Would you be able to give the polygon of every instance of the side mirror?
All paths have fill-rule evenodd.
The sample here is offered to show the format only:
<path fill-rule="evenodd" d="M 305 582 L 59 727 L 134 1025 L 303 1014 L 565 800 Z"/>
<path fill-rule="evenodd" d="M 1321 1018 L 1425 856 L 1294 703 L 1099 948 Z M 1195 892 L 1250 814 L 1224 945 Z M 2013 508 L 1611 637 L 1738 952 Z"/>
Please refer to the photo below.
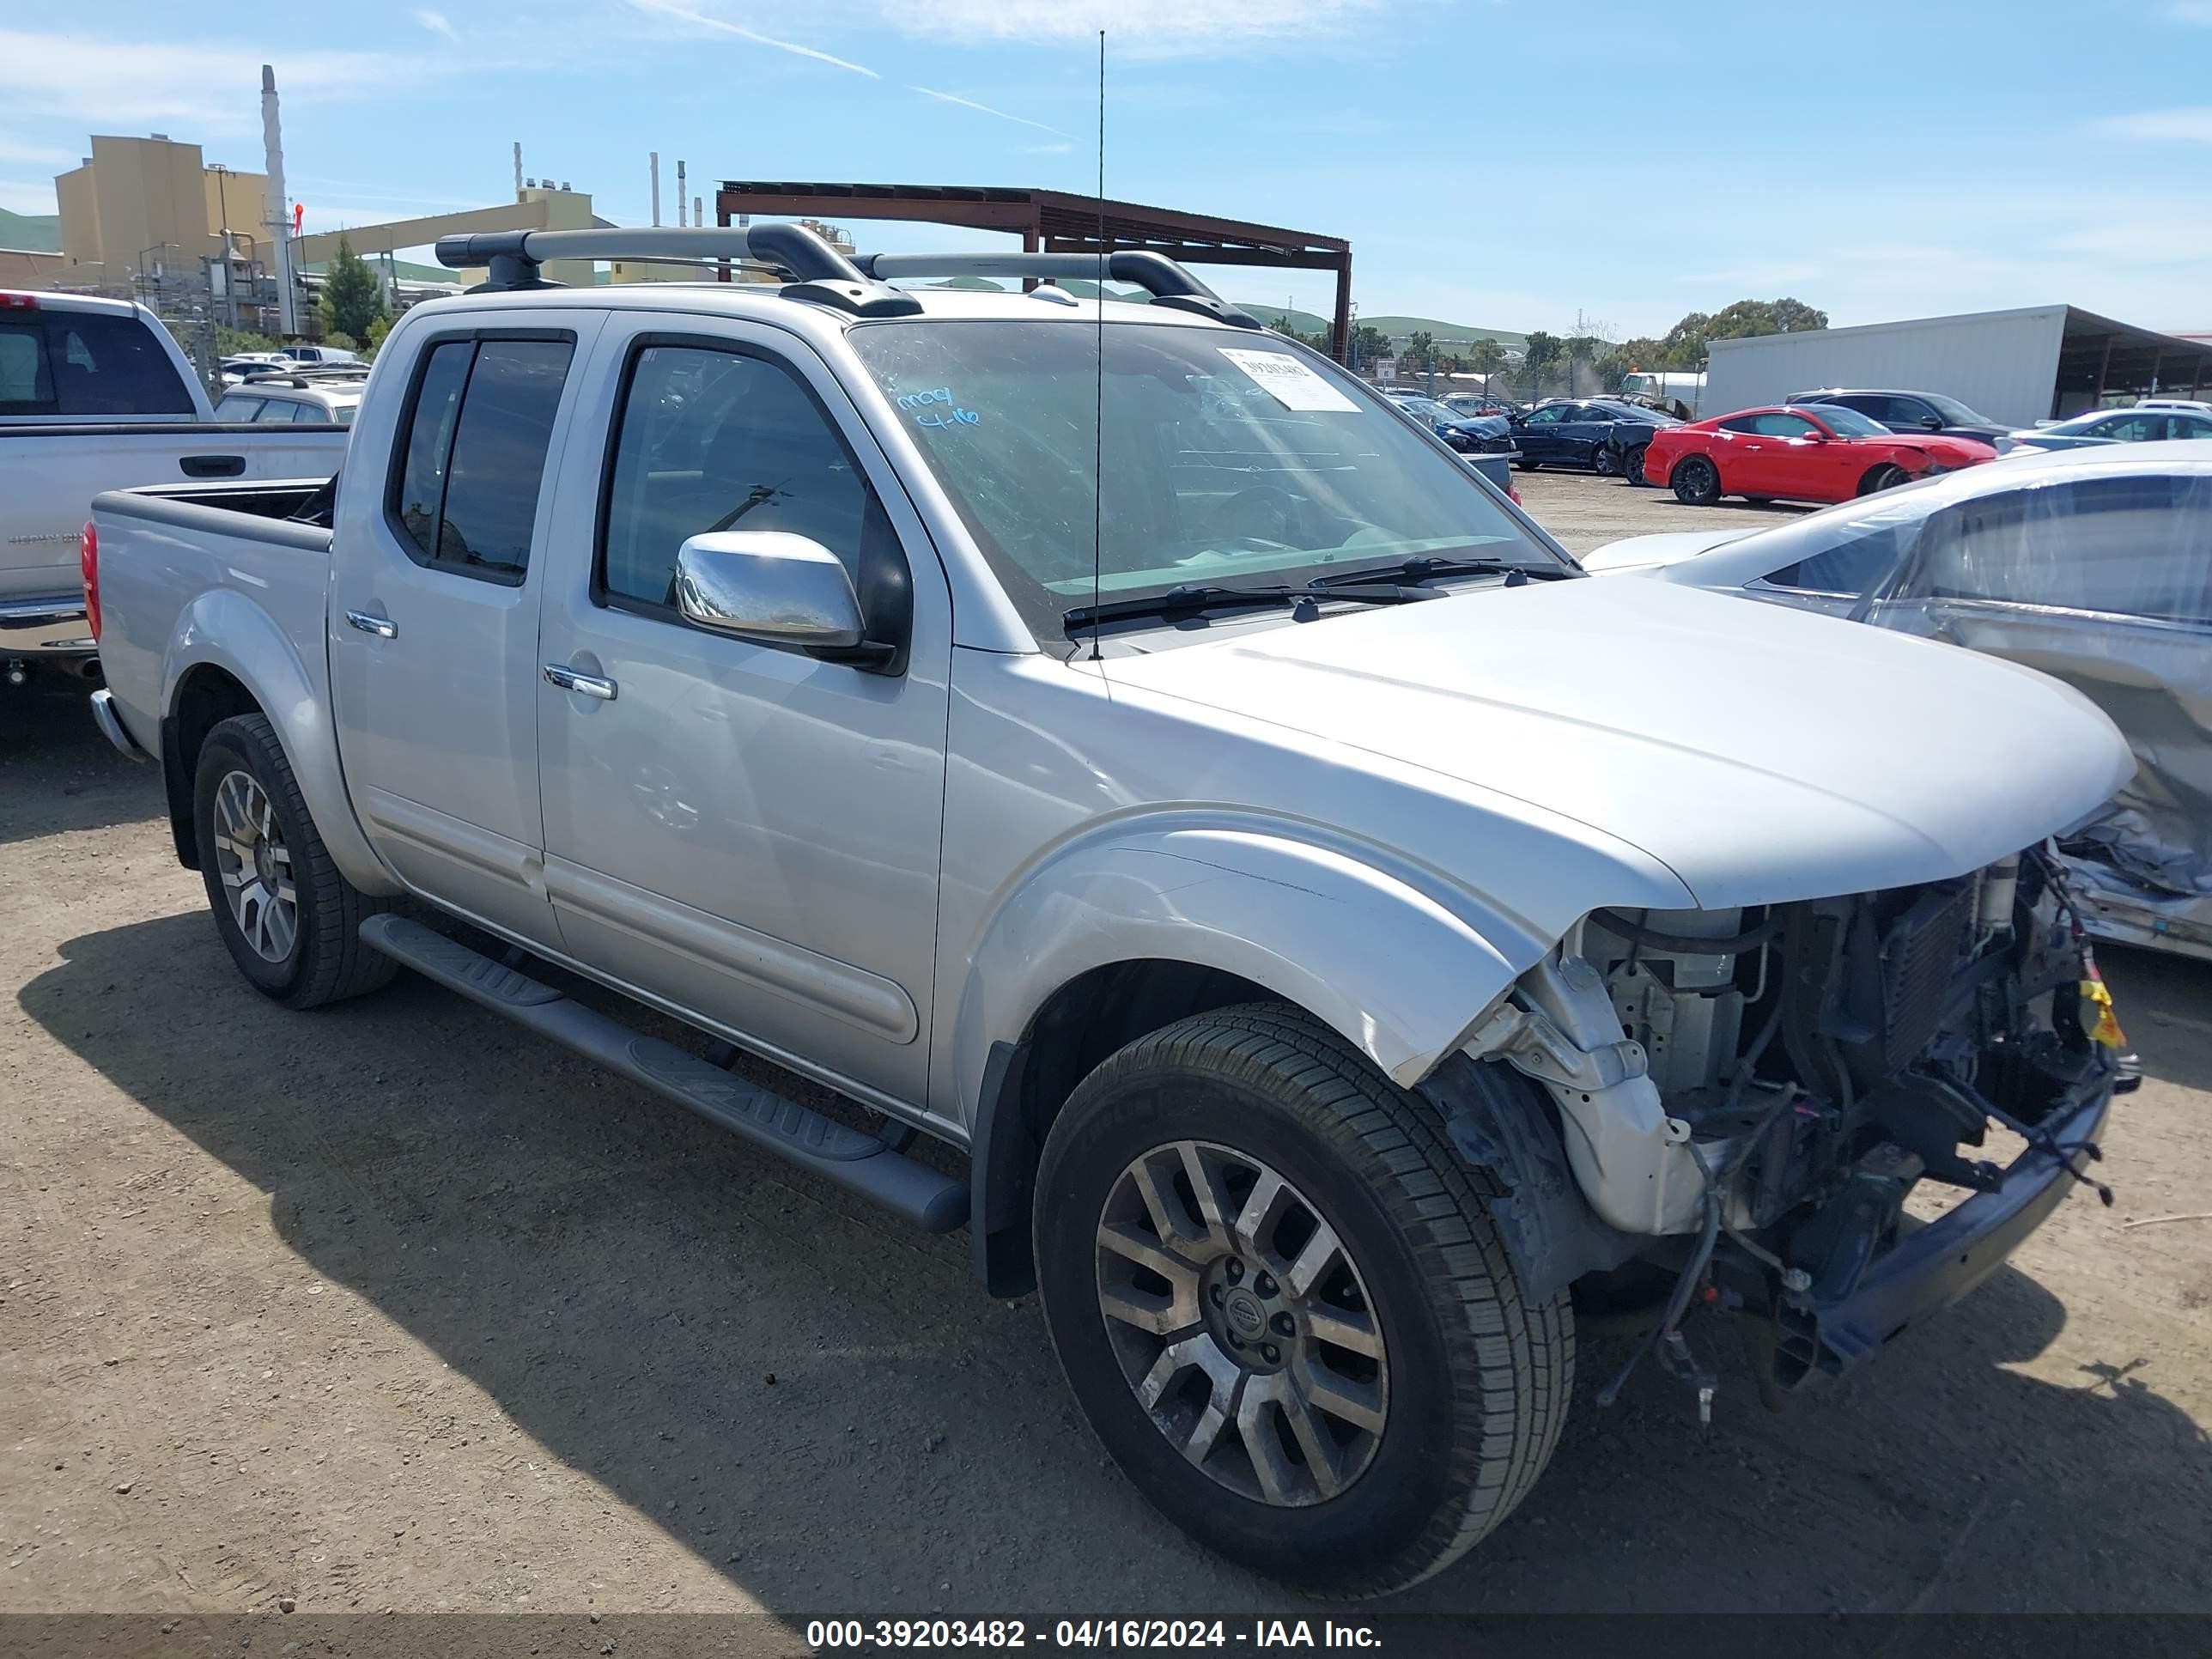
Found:
<path fill-rule="evenodd" d="M 1932 431 L 1940 430 L 1944 423 L 1939 416 L 1929 415 L 1923 417 L 1919 423 L 1923 428 Z"/>
<path fill-rule="evenodd" d="M 866 626 L 850 574 L 837 556 L 810 538 L 777 532 L 721 532 L 697 534 L 684 541 L 676 562 L 676 603 L 682 616 L 693 625 L 758 643 L 792 646 L 857 661 L 878 652 L 888 659 L 891 647 L 876 647 L 866 640 Z"/>

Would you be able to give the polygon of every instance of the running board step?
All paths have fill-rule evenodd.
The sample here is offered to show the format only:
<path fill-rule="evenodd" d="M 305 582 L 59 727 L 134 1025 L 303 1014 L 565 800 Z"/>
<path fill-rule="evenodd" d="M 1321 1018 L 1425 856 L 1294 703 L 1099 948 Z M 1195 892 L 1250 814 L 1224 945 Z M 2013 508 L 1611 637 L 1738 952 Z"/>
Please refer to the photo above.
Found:
<path fill-rule="evenodd" d="M 359 929 L 362 942 L 421 975 L 692 1110 L 756 1146 L 902 1217 L 928 1233 L 951 1232 L 968 1218 L 969 1193 L 966 1184 L 893 1150 L 884 1139 L 845 1125 L 657 1038 L 643 1036 L 534 979 L 413 921 L 390 913 L 366 918 Z"/>

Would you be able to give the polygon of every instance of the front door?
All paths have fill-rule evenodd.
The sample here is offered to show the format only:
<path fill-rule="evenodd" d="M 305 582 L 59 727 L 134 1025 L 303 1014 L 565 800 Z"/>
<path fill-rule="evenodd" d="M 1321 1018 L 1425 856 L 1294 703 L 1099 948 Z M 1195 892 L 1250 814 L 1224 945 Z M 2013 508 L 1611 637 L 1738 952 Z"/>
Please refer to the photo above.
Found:
<path fill-rule="evenodd" d="M 920 1103 L 926 1095 L 950 664 L 951 601 L 932 547 L 853 406 L 823 363 L 785 333 L 742 323 L 689 319 L 684 334 L 653 333 L 647 323 L 615 323 L 591 369 L 592 407 L 612 410 L 616 434 L 599 467 L 573 468 L 559 485 L 559 541 L 539 644 L 544 665 L 586 678 L 579 690 L 538 680 L 548 887 L 567 951 L 634 988 L 864 1098 Z M 686 537 L 714 530 L 781 531 L 811 538 L 848 563 L 875 633 L 906 631 L 910 642 L 901 672 L 878 672 L 690 626 L 673 606 L 675 556 Z"/>
<path fill-rule="evenodd" d="M 329 632 L 332 700 L 351 794 L 373 845 L 404 882 L 446 905 L 526 939 L 551 943 L 555 933 L 543 886 L 536 700 L 538 616 L 551 491 L 544 482 L 557 463 L 571 365 L 600 324 L 597 315 L 534 313 L 527 328 L 459 327 L 436 334 L 422 349 L 396 422 L 356 428 L 350 442 L 364 480 L 389 456 L 389 490 L 341 489 Z"/>

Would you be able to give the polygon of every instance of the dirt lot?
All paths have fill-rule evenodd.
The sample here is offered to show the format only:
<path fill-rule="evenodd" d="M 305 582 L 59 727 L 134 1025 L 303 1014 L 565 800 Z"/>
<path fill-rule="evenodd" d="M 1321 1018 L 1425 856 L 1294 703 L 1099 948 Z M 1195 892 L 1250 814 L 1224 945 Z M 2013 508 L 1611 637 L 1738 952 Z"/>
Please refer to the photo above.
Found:
<path fill-rule="evenodd" d="M 922 1241 L 649 1097 L 413 981 L 333 1011 L 290 1016 L 251 994 L 233 971 L 169 843 L 155 776 L 110 756 L 74 698 L 0 712 L 0 1611 L 763 1611 L 792 1630 L 819 1614 L 1315 1612 L 1194 1552 L 1110 1471 L 1071 1411 L 1033 1303 L 992 1303 L 969 1279 L 964 1236 Z M 2107 1133 L 2116 1210 L 2080 1194 L 1974 1297 L 1851 1377 L 1764 1415 L 1731 1344 L 1703 1336 L 1724 1375 L 1714 1431 L 1701 1438 L 1685 1392 L 1648 1367 L 1611 1413 L 1589 1399 L 1624 1350 L 1587 1341 L 1577 1414 L 1535 1496 L 1477 1554 L 1397 1604 L 1407 1611 L 2211 1609 L 2205 1494 L 2212 1486 L 2212 1220 L 2125 1227 L 2128 1219 L 2212 1210 L 2212 969 L 2114 951 L 2107 969 L 2150 1077 Z M 1577 549 L 1692 511 L 1612 483 L 1538 474 L 1524 493 Z"/>
<path fill-rule="evenodd" d="M 1703 530 L 1718 525 L 1747 530 L 1790 520 L 1808 509 L 1789 506 L 1755 507 L 1733 498 L 1710 507 L 1683 506 L 1669 492 L 1630 485 L 1584 472 L 1547 469 L 1533 473 L 1517 472 L 1515 478 L 1525 506 L 1569 551 L 1580 556 L 1621 537 L 1663 532 Z"/>

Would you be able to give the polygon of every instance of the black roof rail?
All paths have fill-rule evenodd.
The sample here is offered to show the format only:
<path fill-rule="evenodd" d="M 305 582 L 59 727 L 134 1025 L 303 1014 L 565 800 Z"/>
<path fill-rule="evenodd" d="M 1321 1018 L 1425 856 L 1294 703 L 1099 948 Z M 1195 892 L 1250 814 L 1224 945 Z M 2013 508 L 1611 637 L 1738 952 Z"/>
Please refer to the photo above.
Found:
<path fill-rule="evenodd" d="M 989 278 L 1097 281 L 1103 262 L 1107 279 L 1141 286 L 1153 296 L 1153 303 L 1201 314 L 1232 326 L 1261 331 L 1263 324 L 1222 298 L 1182 264 L 1152 250 L 1119 250 L 1101 257 L 1094 253 L 916 254 L 887 253 L 860 256 L 855 262 L 860 272 L 879 280 L 966 276 Z"/>
<path fill-rule="evenodd" d="M 690 262 L 748 261 L 781 271 L 794 281 L 781 290 L 783 296 L 823 304 L 861 316 L 911 315 L 921 309 L 918 301 L 871 278 L 818 234 L 796 224 L 778 223 L 751 227 L 663 227 L 486 232 L 446 237 L 435 243 L 435 258 L 449 269 L 487 266 L 489 280 L 471 293 L 557 287 L 541 276 L 543 262 L 557 258 Z"/>

